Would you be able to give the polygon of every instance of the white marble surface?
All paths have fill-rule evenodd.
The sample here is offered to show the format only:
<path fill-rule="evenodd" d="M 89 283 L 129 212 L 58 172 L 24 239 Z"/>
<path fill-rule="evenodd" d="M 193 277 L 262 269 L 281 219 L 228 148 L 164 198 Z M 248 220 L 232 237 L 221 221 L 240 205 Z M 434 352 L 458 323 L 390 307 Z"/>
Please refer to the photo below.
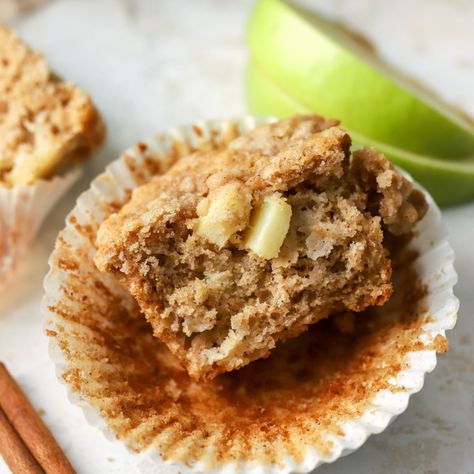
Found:
<path fill-rule="evenodd" d="M 244 26 L 252 1 L 212 0 L 191 1 L 187 0 L 59 0 L 15 23 L 20 33 L 37 48 L 44 51 L 55 69 L 90 92 L 105 116 L 109 129 L 108 145 L 87 165 L 85 177 L 53 212 L 40 233 L 21 272 L 0 300 L 0 359 L 6 362 L 50 427 L 79 473 L 117 473 L 160 472 L 122 448 L 105 440 L 99 432 L 88 426 L 79 409 L 69 403 L 48 359 L 46 338 L 43 334 L 39 305 L 42 294 L 42 279 L 47 270 L 47 257 L 66 214 L 80 192 L 97 173 L 125 147 L 157 130 L 197 119 L 245 114 L 243 79 L 246 56 L 243 38 Z M 451 240 L 457 254 L 457 268 L 460 278 L 456 291 L 461 300 L 458 326 L 449 335 L 451 348 L 448 354 L 441 357 L 435 373 L 428 377 L 424 390 L 413 398 L 407 411 L 383 434 L 372 437 L 357 453 L 317 471 L 325 474 L 346 473 L 474 473 L 474 213 L 474 203 L 445 211 L 444 218 L 451 232 Z M 374 0 L 314 0 L 313 4 L 348 22 L 368 35 L 391 61 L 424 81 L 439 93 L 474 116 L 474 59 L 473 44 L 474 4 L 469 0 L 406 0 L 398 2 Z M 0 473 L 8 473 L 7 469 L 0 459 Z"/>

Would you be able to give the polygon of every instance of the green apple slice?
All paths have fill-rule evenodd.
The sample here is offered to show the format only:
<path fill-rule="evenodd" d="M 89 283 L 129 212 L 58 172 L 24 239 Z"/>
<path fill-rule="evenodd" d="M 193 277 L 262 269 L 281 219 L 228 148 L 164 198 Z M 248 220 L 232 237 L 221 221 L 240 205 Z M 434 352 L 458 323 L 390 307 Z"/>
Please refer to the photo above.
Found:
<path fill-rule="evenodd" d="M 443 206 L 453 205 L 466 200 L 474 198 L 474 158 L 464 161 L 449 161 L 411 152 L 368 138 L 361 134 L 348 129 L 356 145 L 371 146 L 384 153 L 395 163 L 407 170 L 414 178 L 425 186 L 439 204 Z M 307 106 L 303 105 L 287 94 L 268 79 L 254 64 L 250 64 L 247 76 L 247 95 L 251 113 L 258 115 L 269 115 L 280 117 L 297 114 L 308 114 L 312 112 Z"/>
<path fill-rule="evenodd" d="M 343 126 L 375 141 L 415 153 L 454 160 L 474 154 L 474 126 L 464 116 L 443 104 L 425 90 L 392 71 L 351 36 L 330 23 L 293 7 L 281 0 L 259 0 L 255 8 L 249 24 L 248 35 L 251 59 L 269 80 L 310 111 L 341 119 Z"/>

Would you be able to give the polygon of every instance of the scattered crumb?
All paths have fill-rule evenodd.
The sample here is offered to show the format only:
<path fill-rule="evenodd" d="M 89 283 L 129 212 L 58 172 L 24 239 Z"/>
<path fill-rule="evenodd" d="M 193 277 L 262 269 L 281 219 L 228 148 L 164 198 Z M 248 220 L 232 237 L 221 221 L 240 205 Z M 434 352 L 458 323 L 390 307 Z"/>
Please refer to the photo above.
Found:
<path fill-rule="evenodd" d="M 433 345 L 436 351 L 440 353 L 444 353 L 448 351 L 448 345 L 449 347 L 448 339 L 445 337 L 441 335 L 437 335 L 433 341 Z"/>

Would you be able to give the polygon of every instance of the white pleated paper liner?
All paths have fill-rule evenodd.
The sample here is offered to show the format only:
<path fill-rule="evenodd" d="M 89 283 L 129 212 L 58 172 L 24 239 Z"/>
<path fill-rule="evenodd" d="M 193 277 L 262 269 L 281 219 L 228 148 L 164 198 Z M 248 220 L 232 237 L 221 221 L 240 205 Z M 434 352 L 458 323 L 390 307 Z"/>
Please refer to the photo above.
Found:
<path fill-rule="evenodd" d="M 309 472 L 323 463 L 332 462 L 360 447 L 369 435 L 382 432 L 394 418 L 406 409 L 410 396 L 422 388 L 425 373 L 432 371 L 436 364 L 436 352 L 445 346 L 445 331 L 455 326 L 458 304 L 452 290 L 457 278 L 453 265 L 454 256 L 437 206 L 424 190 L 430 206 L 405 252 L 414 256 L 399 271 L 416 273 L 417 283 L 424 291 L 409 309 L 410 284 L 398 306 L 395 301 L 376 317 L 363 316 L 359 321 L 387 321 L 387 325 L 370 335 L 336 336 L 347 342 L 353 337 L 345 364 L 336 369 L 326 378 L 310 374 L 318 370 L 318 361 L 328 360 L 337 343 L 325 340 L 323 330 L 332 331 L 330 322 L 316 325 L 316 329 L 275 351 L 269 359 L 252 363 L 248 367 L 205 384 L 192 382 L 162 344 L 156 339 L 131 298 L 111 276 L 98 272 L 93 262 L 96 232 L 101 223 L 129 200 L 132 190 L 158 173 L 163 173 L 178 159 L 196 149 L 215 147 L 263 123 L 253 118 L 195 123 L 159 134 L 129 149 L 93 181 L 88 191 L 81 195 L 69 216 L 50 257 L 50 271 L 45 279 L 43 307 L 51 354 L 60 380 L 66 384 L 71 401 L 82 406 L 89 422 L 103 431 L 112 442 L 123 442 L 162 474 L 170 462 L 182 472 L 267 473 Z M 290 373 L 294 357 L 307 366 L 307 373 Z M 301 356 L 308 347 L 314 360 Z M 289 373 L 277 372 L 282 363 Z M 312 376 L 320 388 L 312 390 Z"/>
<path fill-rule="evenodd" d="M 18 185 L 12 188 L 0 187 L 0 292 L 3 289 L 20 264 L 42 223 L 52 208 L 65 193 L 77 180 L 81 173 L 78 167 L 63 175 L 59 175 L 47 180 L 40 180 L 30 185 Z"/>

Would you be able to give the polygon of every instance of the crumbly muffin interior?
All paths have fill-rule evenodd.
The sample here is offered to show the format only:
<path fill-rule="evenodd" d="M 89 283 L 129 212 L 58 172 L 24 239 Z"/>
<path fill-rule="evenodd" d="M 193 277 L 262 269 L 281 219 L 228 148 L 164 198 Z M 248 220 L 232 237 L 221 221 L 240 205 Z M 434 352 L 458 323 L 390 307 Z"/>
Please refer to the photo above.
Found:
<path fill-rule="evenodd" d="M 360 312 L 369 306 L 385 304 L 392 291 L 390 258 L 383 244 L 384 232 L 405 233 L 423 214 L 426 208 L 425 200 L 393 168 L 383 156 L 371 150 L 360 150 L 351 157 L 349 136 L 332 122 L 312 116 L 293 118 L 262 127 L 233 141 L 227 148 L 197 153 L 181 160 L 167 173 L 136 190 L 130 202 L 103 224 L 98 233 L 96 263 L 99 269 L 115 273 L 137 301 L 157 336 L 168 346 L 195 379 L 211 378 L 218 374 L 241 367 L 256 359 L 268 356 L 278 341 L 298 335 L 314 323 L 334 313 L 346 311 Z M 275 258 L 263 258 L 245 245 L 253 211 L 265 197 L 275 193 L 291 207 L 291 220 L 281 248 Z M 218 215 L 214 225 L 235 226 L 232 235 L 216 244 L 200 232 L 202 221 L 223 189 L 231 189 L 237 205 Z"/>
<path fill-rule="evenodd" d="M 47 178 L 63 166 L 73 160 L 87 157 L 103 140 L 105 129 L 103 122 L 88 95 L 72 84 L 62 80 L 52 73 L 42 55 L 32 50 L 20 40 L 15 33 L 0 25 L 0 137 L 0 183 L 9 185 L 29 184 L 40 178 Z"/>

